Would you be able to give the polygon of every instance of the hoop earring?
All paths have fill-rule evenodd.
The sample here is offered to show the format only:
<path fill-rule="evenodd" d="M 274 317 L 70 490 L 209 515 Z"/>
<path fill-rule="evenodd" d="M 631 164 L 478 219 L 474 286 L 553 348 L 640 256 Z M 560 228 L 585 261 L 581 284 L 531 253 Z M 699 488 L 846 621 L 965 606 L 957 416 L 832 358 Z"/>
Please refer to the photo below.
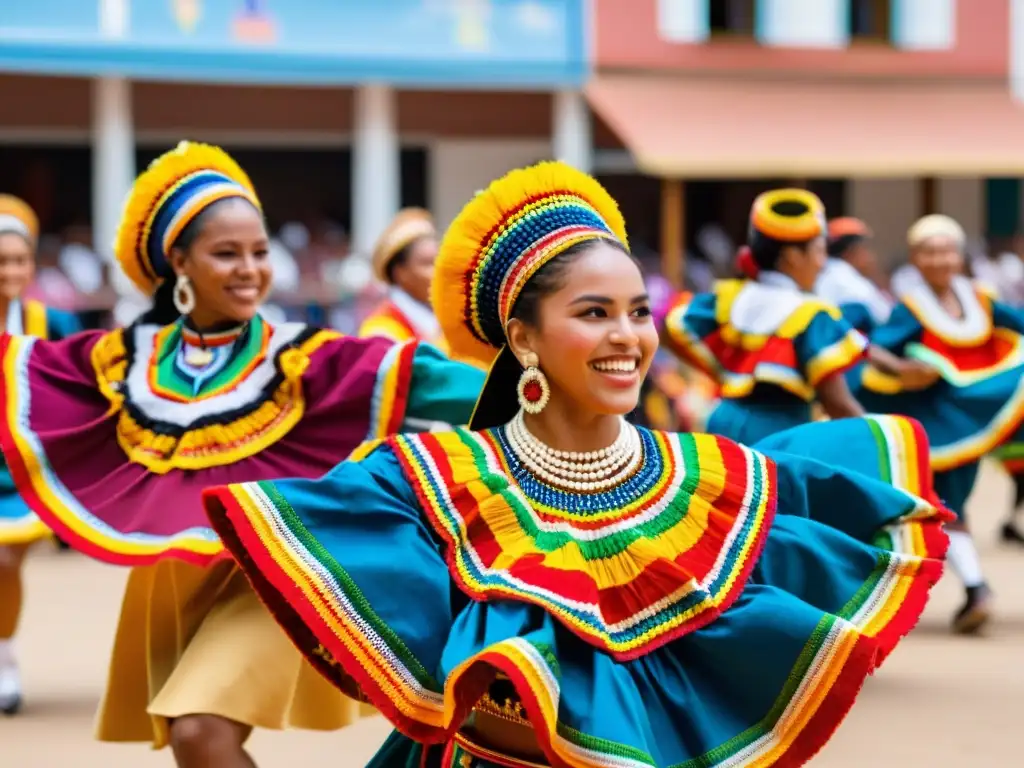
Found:
<path fill-rule="evenodd" d="M 531 354 L 527 359 L 525 369 L 519 379 L 517 387 L 518 402 L 524 412 L 536 415 L 543 411 L 550 399 L 550 388 L 547 378 L 539 368 L 536 356 Z"/>
<path fill-rule="evenodd" d="M 183 274 L 178 276 L 176 281 L 173 295 L 173 299 L 175 307 L 181 315 L 186 316 L 190 314 L 195 308 L 196 300 L 195 292 L 188 277 Z"/>

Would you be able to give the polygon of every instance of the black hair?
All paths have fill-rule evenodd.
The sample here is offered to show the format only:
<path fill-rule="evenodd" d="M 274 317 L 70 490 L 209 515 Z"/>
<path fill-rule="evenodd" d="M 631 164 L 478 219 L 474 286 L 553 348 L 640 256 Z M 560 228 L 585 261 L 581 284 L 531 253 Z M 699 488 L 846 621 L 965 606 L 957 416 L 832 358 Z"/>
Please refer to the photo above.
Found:
<path fill-rule="evenodd" d="M 415 239 L 402 247 L 387 263 L 385 270 L 386 281 L 390 284 L 394 284 L 394 271 L 397 267 L 401 266 L 407 262 L 409 254 L 413 245 L 418 241 Z"/>
<path fill-rule="evenodd" d="M 783 249 L 788 246 L 803 250 L 818 237 L 801 240 L 783 240 L 769 236 L 758 230 L 751 222 L 748 235 L 748 245 L 750 249 L 752 258 L 760 270 L 775 270 Z M 795 200 L 782 200 L 772 205 L 772 210 L 781 216 L 794 218 L 804 215 L 809 211 L 805 203 Z"/>
<path fill-rule="evenodd" d="M 575 243 L 545 264 L 529 279 L 522 289 L 511 311 L 510 316 L 532 326 L 536 326 L 539 314 L 539 305 L 542 298 L 559 290 L 563 285 L 566 270 L 575 260 L 600 242 L 606 243 L 619 250 L 630 258 L 640 268 L 640 262 L 622 243 L 615 239 L 591 239 Z"/>
<path fill-rule="evenodd" d="M 858 234 L 848 234 L 835 238 L 828 243 L 828 254 L 832 257 L 844 257 L 848 251 L 858 244 L 866 240 L 865 236 Z"/>
<path fill-rule="evenodd" d="M 421 236 L 415 238 L 402 247 L 388 262 L 385 268 L 385 275 L 386 281 L 390 284 L 394 284 L 394 270 L 403 265 L 408 261 L 411 252 L 416 244 L 428 236 Z"/>
<path fill-rule="evenodd" d="M 175 280 L 171 277 L 167 277 L 159 284 L 153 298 L 153 305 L 137 320 L 140 324 L 165 326 L 177 321 L 181 316 L 174 303 Z M 214 202 L 199 212 L 182 230 L 172 244 L 170 250 L 189 250 L 198 238 L 206 224 L 216 209 L 231 201 L 245 198 L 228 197 Z"/>

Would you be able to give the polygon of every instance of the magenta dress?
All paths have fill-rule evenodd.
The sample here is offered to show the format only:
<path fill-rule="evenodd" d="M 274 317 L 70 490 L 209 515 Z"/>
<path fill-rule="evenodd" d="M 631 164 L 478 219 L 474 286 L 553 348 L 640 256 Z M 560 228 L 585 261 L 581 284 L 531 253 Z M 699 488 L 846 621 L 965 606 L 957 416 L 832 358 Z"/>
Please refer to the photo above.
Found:
<path fill-rule="evenodd" d="M 350 337 L 300 324 L 271 325 L 259 316 L 244 327 L 205 339 L 214 361 L 197 370 L 187 362 L 193 334 L 180 322 L 167 326 L 137 325 L 111 332 L 86 332 L 55 343 L 26 337 L 0 336 L 2 362 L 0 441 L 18 490 L 34 512 L 69 544 L 94 558 L 116 564 L 138 567 L 172 557 L 203 566 L 227 555 L 205 516 L 200 494 L 204 487 L 293 476 L 315 478 L 345 459 L 361 444 L 401 430 L 429 429 L 433 423 L 467 423 L 484 378 L 483 372 L 448 359 L 430 345 Z"/>

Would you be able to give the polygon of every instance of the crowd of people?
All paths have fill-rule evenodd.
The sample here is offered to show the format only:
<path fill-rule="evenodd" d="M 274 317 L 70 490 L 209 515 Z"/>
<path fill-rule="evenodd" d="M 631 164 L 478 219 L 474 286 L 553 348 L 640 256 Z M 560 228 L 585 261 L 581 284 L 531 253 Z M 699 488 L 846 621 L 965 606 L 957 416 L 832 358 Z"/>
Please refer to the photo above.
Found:
<path fill-rule="evenodd" d="M 13 643 L 21 606 L 21 564 L 30 546 L 53 535 L 87 556 L 130 569 L 95 736 L 169 747 L 182 768 L 253 766 L 244 746 L 253 728 L 337 730 L 376 711 L 396 727 L 370 765 L 388 767 L 802 765 L 814 757 L 844 719 L 865 680 L 914 626 L 947 561 L 965 584 L 965 604 L 952 620 L 955 631 L 975 634 L 991 617 L 991 599 L 964 515 L 981 457 L 997 453 L 1014 473 L 1024 415 L 1024 314 L 964 274 L 965 232 L 948 216 L 926 216 L 908 231 L 911 271 L 897 295 L 873 283 L 869 228 L 855 219 L 828 220 L 820 199 L 803 189 L 776 189 L 755 199 L 736 272 L 702 292 L 663 290 L 633 257 L 619 206 L 594 178 L 559 162 L 511 171 L 474 196 L 443 235 L 425 210 L 403 210 L 381 236 L 371 266 L 385 293 L 356 334 L 280 317 L 265 307 L 276 280 L 261 200 L 243 169 L 219 148 L 184 141 L 140 174 L 125 205 L 114 251 L 120 268 L 146 302 L 145 311 L 113 330 L 80 330 L 71 317 L 24 295 L 32 279 L 39 224 L 20 200 L 0 198 L 0 439 L 4 460 L 0 528 L 0 710 L 15 715 L 23 697 Z M 1023 539 L 1011 519 L 1003 535 Z"/>

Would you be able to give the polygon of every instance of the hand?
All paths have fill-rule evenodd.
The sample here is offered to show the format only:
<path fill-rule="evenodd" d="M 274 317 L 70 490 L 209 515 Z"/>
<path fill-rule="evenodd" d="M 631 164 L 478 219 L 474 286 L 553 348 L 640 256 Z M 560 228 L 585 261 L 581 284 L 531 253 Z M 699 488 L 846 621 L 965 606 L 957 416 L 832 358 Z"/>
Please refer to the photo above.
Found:
<path fill-rule="evenodd" d="M 909 391 L 917 391 L 925 389 L 934 384 L 940 377 L 940 372 L 932 366 L 916 360 L 902 360 L 899 371 L 899 378 L 902 388 Z"/>

